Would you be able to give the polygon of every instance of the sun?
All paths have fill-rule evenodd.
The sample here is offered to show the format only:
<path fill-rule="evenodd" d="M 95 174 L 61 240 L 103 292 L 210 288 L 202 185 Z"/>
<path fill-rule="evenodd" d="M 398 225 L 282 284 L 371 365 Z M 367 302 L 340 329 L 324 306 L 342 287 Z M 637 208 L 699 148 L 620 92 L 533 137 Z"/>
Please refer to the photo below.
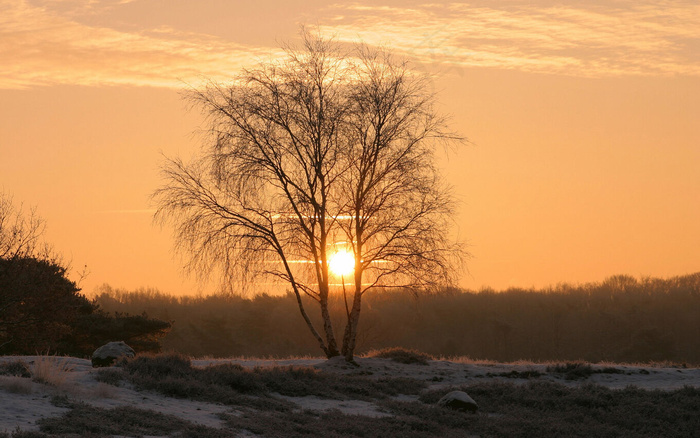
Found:
<path fill-rule="evenodd" d="M 329 267 L 332 273 L 338 276 L 346 276 L 354 271 L 355 264 L 355 260 L 353 254 L 348 252 L 344 250 L 340 250 L 331 256 L 329 263 Z"/>

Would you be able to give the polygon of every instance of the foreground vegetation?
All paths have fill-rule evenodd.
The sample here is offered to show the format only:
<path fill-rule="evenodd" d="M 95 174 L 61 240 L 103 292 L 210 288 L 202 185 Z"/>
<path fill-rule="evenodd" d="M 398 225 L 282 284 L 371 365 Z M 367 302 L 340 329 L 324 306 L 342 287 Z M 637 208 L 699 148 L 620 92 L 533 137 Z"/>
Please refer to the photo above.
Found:
<path fill-rule="evenodd" d="M 232 364 L 196 368 L 184 357 L 177 355 L 150 356 L 124 361 L 119 367 L 99 371 L 99 380 L 114 385 L 131 384 L 137 389 L 156 391 L 166 396 L 212 402 L 229 406 L 231 410 L 221 415 L 222 428 L 213 428 L 194 424 L 176 417 L 134 407 L 100 408 L 56 396 L 52 403 L 71 409 L 60 417 L 41 419 L 39 432 L 0 433 L 0 438 L 40 438 L 62 436 L 125 436 L 231 437 L 250 432 L 262 437 L 301 437 L 316 436 L 339 437 L 459 437 L 470 436 L 511 437 L 552 436 L 588 437 L 665 437 L 694 436 L 700 428 L 700 389 L 688 387 L 674 391 L 649 391 L 631 387 L 621 390 L 612 390 L 592 384 L 570 387 L 534 378 L 524 385 L 492 381 L 453 388 L 426 389 L 426 382 L 406 378 L 375 379 L 363 374 L 340 375 L 305 367 L 267 368 L 246 369 Z M 383 416 L 373 417 L 348 415 L 336 410 L 321 412 L 301 409 L 280 395 L 299 397 L 311 395 L 324 399 L 369 401 L 378 407 Z M 437 400 L 453 389 L 463 389 L 479 402 L 480 410 L 475 414 L 458 412 L 437 406 Z M 413 399 L 397 398 L 397 394 L 413 395 Z M 394 355 L 398 361 L 411 355 Z"/>
<path fill-rule="evenodd" d="M 700 350 L 696 341 L 700 335 L 700 278 L 699 273 L 668 279 L 647 278 L 640 280 L 626 276 L 611 277 L 603 282 L 577 286 L 561 285 L 541 290 L 510 289 L 505 291 L 484 290 L 477 292 L 452 290 L 437 294 L 414 296 L 402 291 L 372 292 L 365 297 L 362 322 L 357 339 L 359 352 L 396 346 L 420 350 L 434 356 L 463 356 L 500 361 L 530 360 L 539 361 L 573 360 L 627 362 L 670 361 L 675 363 L 700 364 Z M 308 336 L 292 295 L 280 296 L 263 295 L 248 299 L 236 296 L 172 297 L 153 290 L 125 291 L 104 286 L 97 291 L 96 301 L 104 310 L 140 314 L 145 311 L 151 317 L 173 322 L 172 329 L 161 341 L 164 350 L 195 356 L 230 357 L 234 356 L 277 357 L 319 354 L 318 345 Z M 345 309 L 339 296 L 330 305 L 333 317 L 342 319 Z"/>

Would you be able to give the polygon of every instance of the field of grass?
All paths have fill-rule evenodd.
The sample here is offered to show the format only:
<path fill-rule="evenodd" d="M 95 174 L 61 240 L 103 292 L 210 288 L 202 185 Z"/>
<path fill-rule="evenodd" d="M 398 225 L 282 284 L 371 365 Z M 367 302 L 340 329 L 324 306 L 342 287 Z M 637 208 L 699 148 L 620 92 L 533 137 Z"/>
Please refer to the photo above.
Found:
<path fill-rule="evenodd" d="M 210 437 L 259 436 L 266 437 L 533 437 L 693 437 L 700 429 L 700 388 L 690 387 L 669 391 L 646 390 L 635 387 L 615 390 L 589 383 L 572 386 L 543 380 L 536 373 L 507 376 L 528 381 L 517 384 L 505 379 L 485 379 L 469 385 L 442 387 L 428 384 L 425 380 L 402 377 L 378 377 L 360 369 L 347 373 L 337 373 L 301 366 L 245 368 L 231 363 L 197 367 L 183 355 L 140 356 L 97 372 L 97 380 L 110 385 L 157 393 L 170 398 L 197 400 L 224 405 L 228 409 L 220 415 L 222 428 L 209 427 L 151 410 L 146 406 L 95 407 L 69 397 L 55 396 L 52 403 L 69 409 L 63 415 L 38 420 L 39 430 L 0 433 L 1 438 L 145 436 Z M 321 411 L 301 408 L 291 400 L 312 397 L 324 401 L 346 402 L 360 400 L 372 404 L 378 410 L 372 415 L 352 415 L 333 409 Z M 602 368 L 579 362 L 549 366 L 546 371 L 567 380 L 586 379 L 593 373 L 616 373 L 620 370 L 612 366 Z M 464 390 L 479 403 L 477 413 L 464 413 L 437 406 L 437 400 L 454 389 Z M 425 357 L 422 353 L 394 349 L 375 353 L 398 363 L 410 363 L 402 366 L 425 368 L 418 359 Z M 17 362 L 2 368 L 7 374 L 26 375 L 26 368 Z"/>

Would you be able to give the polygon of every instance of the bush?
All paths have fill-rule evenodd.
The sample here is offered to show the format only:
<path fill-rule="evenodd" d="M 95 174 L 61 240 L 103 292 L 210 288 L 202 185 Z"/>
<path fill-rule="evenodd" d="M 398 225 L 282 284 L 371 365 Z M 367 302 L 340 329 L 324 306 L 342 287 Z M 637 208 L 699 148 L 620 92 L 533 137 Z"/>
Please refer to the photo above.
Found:
<path fill-rule="evenodd" d="M 32 380 L 36 382 L 46 384 L 52 386 L 60 386 L 64 384 L 72 368 L 67 359 L 54 356 L 39 356 L 33 364 L 31 372 Z"/>
<path fill-rule="evenodd" d="M 566 380 L 581 380 L 586 379 L 592 375 L 594 371 L 591 365 L 581 362 L 569 362 L 569 363 L 550 366 L 546 368 L 547 372 L 550 372 L 563 375 Z"/>
<path fill-rule="evenodd" d="M 126 376 L 123 370 L 118 368 L 100 368 L 97 372 L 95 379 L 96 381 L 114 386 L 120 386 L 122 381 L 125 380 Z"/>
<path fill-rule="evenodd" d="M 31 377 L 31 372 L 28 364 L 21 360 L 13 360 L 15 361 L 5 362 L 0 364 L 0 375 L 14 376 L 18 377 L 29 378 Z"/>
<path fill-rule="evenodd" d="M 391 359 L 392 361 L 404 364 L 413 364 L 428 365 L 428 361 L 434 359 L 430 356 L 416 350 L 411 350 L 399 347 L 392 348 L 386 348 L 379 350 L 373 350 L 366 354 L 370 357 Z"/>
<path fill-rule="evenodd" d="M 132 359 L 125 360 L 121 365 L 126 373 L 142 377 L 160 378 L 163 377 L 183 377 L 189 375 L 193 372 L 190 359 L 183 355 L 175 353 L 155 355 L 140 355 Z"/>

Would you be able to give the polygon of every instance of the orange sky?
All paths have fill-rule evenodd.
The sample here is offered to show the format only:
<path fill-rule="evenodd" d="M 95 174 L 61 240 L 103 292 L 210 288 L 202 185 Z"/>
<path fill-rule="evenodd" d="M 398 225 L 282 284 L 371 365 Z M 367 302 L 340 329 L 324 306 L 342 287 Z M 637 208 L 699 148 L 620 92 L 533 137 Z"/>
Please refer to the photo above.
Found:
<path fill-rule="evenodd" d="M 235 2 L 207 0 L 0 1 L 0 188 L 39 210 L 48 223 L 48 238 L 77 268 L 87 264 L 91 274 L 81 285 L 88 294 L 100 283 L 131 289 L 149 286 L 177 294 L 211 290 L 179 275 L 179 260 L 172 255 L 169 231 L 153 227 L 148 196 L 159 185 L 160 154 L 190 156 L 200 147 L 195 132 L 202 122 L 196 112 L 188 112 L 178 93 L 186 83 L 196 85 L 205 77 L 224 80 L 243 66 L 278 55 L 280 42 L 295 40 L 300 23 L 310 24 L 340 40 L 384 45 L 433 74 L 443 110 L 453 116 L 453 127 L 473 142 L 444 161 L 445 171 L 463 205 L 457 224 L 473 255 L 461 285 L 470 288 L 538 287 L 563 282 L 599 281 L 610 275 L 669 276 L 700 271 L 700 5 L 695 1 L 575 1 L 564 7 L 555 2 L 481 1 L 465 3 L 364 0 L 347 5 L 332 2 L 264 0 Z"/>

